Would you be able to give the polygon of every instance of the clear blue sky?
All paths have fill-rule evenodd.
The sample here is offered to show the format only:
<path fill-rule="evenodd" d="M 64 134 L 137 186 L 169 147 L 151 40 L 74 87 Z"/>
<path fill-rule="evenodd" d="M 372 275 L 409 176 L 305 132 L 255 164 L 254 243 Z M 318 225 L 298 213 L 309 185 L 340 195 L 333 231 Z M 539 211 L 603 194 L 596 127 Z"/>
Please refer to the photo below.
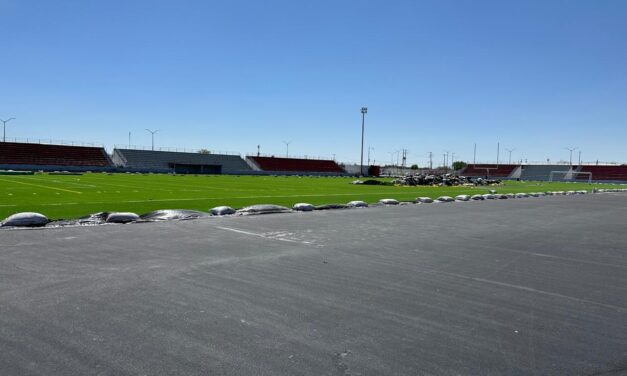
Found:
<path fill-rule="evenodd" d="M 133 144 L 150 145 L 150 136 L 143 128 L 159 129 L 156 145 L 253 152 L 260 143 L 263 153 L 285 154 L 283 140 L 292 141 L 289 154 L 329 156 L 336 154 L 341 161 L 359 161 L 361 106 L 370 107 L 366 120 L 366 145 L 372 146 L 377 163 L 390 161 L 390 151 L 408 148 L 408 161 L 425 165 L 430 150 L 440 162 L 445 149 L 455 153 L 455 159 L 472 159 L 474 142 L 478 144 L 477 160 L 495 160 L 497 141 L 502 145 L 502 160 L 508 159 L 504 148 L 516 148 L 512 158 L 533 161 L 568 159 L 567 145 L 581 147 L 584 160 L 627 161 L 627 1 L 525 1 L 325 1 L 58 1 L 0 0 L 0 118 L 17 117 L 7 128 L 8 137 L 56 139 L 98 142 L 108 146 L 127 143 L 130 130 Z"/>

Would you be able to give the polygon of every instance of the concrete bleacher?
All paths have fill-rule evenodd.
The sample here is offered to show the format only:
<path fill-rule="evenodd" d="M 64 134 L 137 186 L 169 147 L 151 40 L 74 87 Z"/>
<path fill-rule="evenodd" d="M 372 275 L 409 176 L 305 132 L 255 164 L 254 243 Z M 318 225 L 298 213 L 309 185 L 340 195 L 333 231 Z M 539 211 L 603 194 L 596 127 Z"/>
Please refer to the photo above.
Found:
<path fill-rule="evenodd" d="M 616 165 L 612 166 L 606 165 L 584 165 L 579 167 L 579 171 L 584 172 L 590 172 L 592 175 L 592 181 L 613 181 L 622 182 L 627 181 L 627 165 Z M 577 180 L 587 180 L 588 176 L 582 174 L 577 176 Z"/>
<path fill-rule="evenodd" d="M 525 165 L 521 166 L 522 170 L 520 178 L 521 180 L 540 181 L 549 181 L 552 170 L 553 171 L 567 172 L 564 174 L 560 173 L 555 175 L 554 178 L 556 180 L 568 180 L 572 179 L 572 174 L 566 173 L 570 171 L 574 171 L 577 169 L 572 169 L 570 165 L 558 164 L 560 165 Z"/>
<path fill-rule="evenodd" d="M 113 150 L 112 159 L 116 166 L 127 170 L 153 172 L 169 172 L 203 174 L 234 174 L 251 172 L 252 168 L 239 155 L 213 154 L 145 150 L 127 149 L 119 149 L 117 148 Z"/>
<path fill-rule="evenodd" d="M 292 158 L 273 157 L 251 156 L 247 156 L 247 159 L 251 161 L 263 171 L 272 172 L 314 173 L 345 174 L 345 170 L 334 161 L 330 160 L 310 159 Z"/>
<path fill-rule="evenodd" d="M 520 165 L 508 164 L 498 164 L 500 165 L 492 164 L 470 164 L 463 169 L 460 174 L 464 176 L 475 177 L 496 177 L 505 178 L 509 177 L 516 169 Z"/>
<path fill-rule="evenodd" d="M 8 142 L 0 142 L 0 169 L 44 170 L 56 170 L 60 169 L 69 170 L 95 170 L 110 169 L 112 164 L 104 148 L 98 147 L 73 146 L 30 143 Z"/>

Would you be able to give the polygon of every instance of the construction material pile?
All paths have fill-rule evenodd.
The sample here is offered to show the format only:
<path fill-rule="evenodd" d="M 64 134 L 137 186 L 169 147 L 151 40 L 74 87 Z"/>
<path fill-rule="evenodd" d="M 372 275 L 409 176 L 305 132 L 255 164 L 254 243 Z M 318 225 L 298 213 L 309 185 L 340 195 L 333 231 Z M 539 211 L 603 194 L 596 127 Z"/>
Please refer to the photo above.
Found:
<path fill-rule="evenodd" d="M 399 177 L 394 180 L 392 184 L 408 186 L 449 186 L 472 185 L 480 185 L 484 186 L 501 184 L 501 180 L 497 179 L 489 179 L 460 176 L 448 173 L 450 174 L 418 174 Z"/>

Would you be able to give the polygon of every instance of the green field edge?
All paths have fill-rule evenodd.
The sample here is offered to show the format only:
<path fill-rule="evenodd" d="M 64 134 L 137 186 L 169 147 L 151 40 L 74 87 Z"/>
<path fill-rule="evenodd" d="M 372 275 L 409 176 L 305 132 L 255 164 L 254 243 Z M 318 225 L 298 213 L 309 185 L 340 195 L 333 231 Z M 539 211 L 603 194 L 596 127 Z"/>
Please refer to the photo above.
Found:
<path fill-rule="evenodd" d="M 422 186 L 409 187 L 403 186 L 351 185 L 352 178 L 335 178 L 232 176 L 212 176 L 205 180 L 201 177 L 184 176 L 180 178 L 170 175 L 150 175 L 143 178 L 125 175 L 86 174 L 80 177 L 37 175 L 37 180 L 29 180 L 17 176 L 13 177 L 3 176 L 0 182 L 0 220 L 14 213 L 29 211 L 39 212 L 54 220 L 61 219 L 76 219 L 93 213 L 105 211 L 129 211 L 141 214 L 160 209 L 188 209 L 208 212 L 212 207 L 226 205 L 236 209 L 255 204 L 273 204 L 291 207 L 300 201 L 316 205 L 344 203 L 355 200 L 362 200 L 371 204 L 385 198 L 391 198 L 401 201 L 411 201 L 424 196 L 434 198 L 445 195 L 454 196 L 462 194 L 484 194 L 494 189 L 499 193 L 521 193 L 578 190 L 590 191 L 594 188 L 623 188 L 625 185 L 600 183 L 594 184 L 574 182 L 528 182 L 506 181 L 498 186 L 458 186 L 454 187 Z M 96 189 L 108 189 L 106 199 L 98 200 L 100 192 Z M 18 193 L 12 198 L 4 195 Z M 379 178 L 385 182 L 392 179 Z M 124 191 L 125 187 L 132 190 Z"/>

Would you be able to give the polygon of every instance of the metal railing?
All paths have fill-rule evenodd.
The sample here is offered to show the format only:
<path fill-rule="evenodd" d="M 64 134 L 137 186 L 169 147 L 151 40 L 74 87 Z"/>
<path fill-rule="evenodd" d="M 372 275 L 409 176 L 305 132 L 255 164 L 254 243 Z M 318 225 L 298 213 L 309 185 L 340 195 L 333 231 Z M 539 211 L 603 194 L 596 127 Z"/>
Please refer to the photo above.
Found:
<path fill-rule="evenodd" d="M 229 151 L 221 151 L 204 148 L 196 149 L 191 148 L 169 147 L 155 147 L 154 151 L 170 152 L 193 153 L 201 153 L 201 151 L 207 151 L 206 154 L 227 155 L 237 156 L 241 156 L 241 153 L 237 152 Z M 149 151 L 153 151 L 151 146 L 132 145 L 124 144 L 115 144 L 114 148 L 118 149 L 137 150 Z"/>
<path fill-rule="evenodd" d="M 6 142 L 18 143 L 41 144 L 49 145 L 68 146 L 94 147 L 104 147 L 104 145 L 99 143 L 94 143 L 77 141 L 59 140 L 48 139 L 30 138 L 10 138 L 6 137 Z M 0 138 L 0 142 L 2 141 Z"/>
<path fill-rule="evenodd" d="M 253 153 L 245 153 L 246 157 L 255 157 L 260 156 L 258 157 L 278 158 L 297 159 L 314 160 L 318 160 L 333 161 L 332 157 L 317 156 L 303 155 L 305 156 L 297 155 L 291 155 L 287 156 L 279 153 L 275 154 L 259 153 L 255 152 Z"/>
<path fill-rule="evenodd" d="M 523 161 L 517 160 L 511 162 L 511 165 L 561 165 L 568 166 L 570 165 L 569 161 L 536 161 Z M 581 163 L 578 161 L 573 161 L 572 166 L 584 165 L 603 165 L 612 166 L 621 165 L 624 163 L 618 162 L 596 161 L 581 161 Z M 471 166 L 473 165 L 497 165 L 496 161 L 477 161 L 473 163 L 472 161 L 466 161 L 467 164 Z M 506 161 L 500 160 L 498 164 L 501 165 L 510 165 L 509 161 L 505 160 Z"/>

